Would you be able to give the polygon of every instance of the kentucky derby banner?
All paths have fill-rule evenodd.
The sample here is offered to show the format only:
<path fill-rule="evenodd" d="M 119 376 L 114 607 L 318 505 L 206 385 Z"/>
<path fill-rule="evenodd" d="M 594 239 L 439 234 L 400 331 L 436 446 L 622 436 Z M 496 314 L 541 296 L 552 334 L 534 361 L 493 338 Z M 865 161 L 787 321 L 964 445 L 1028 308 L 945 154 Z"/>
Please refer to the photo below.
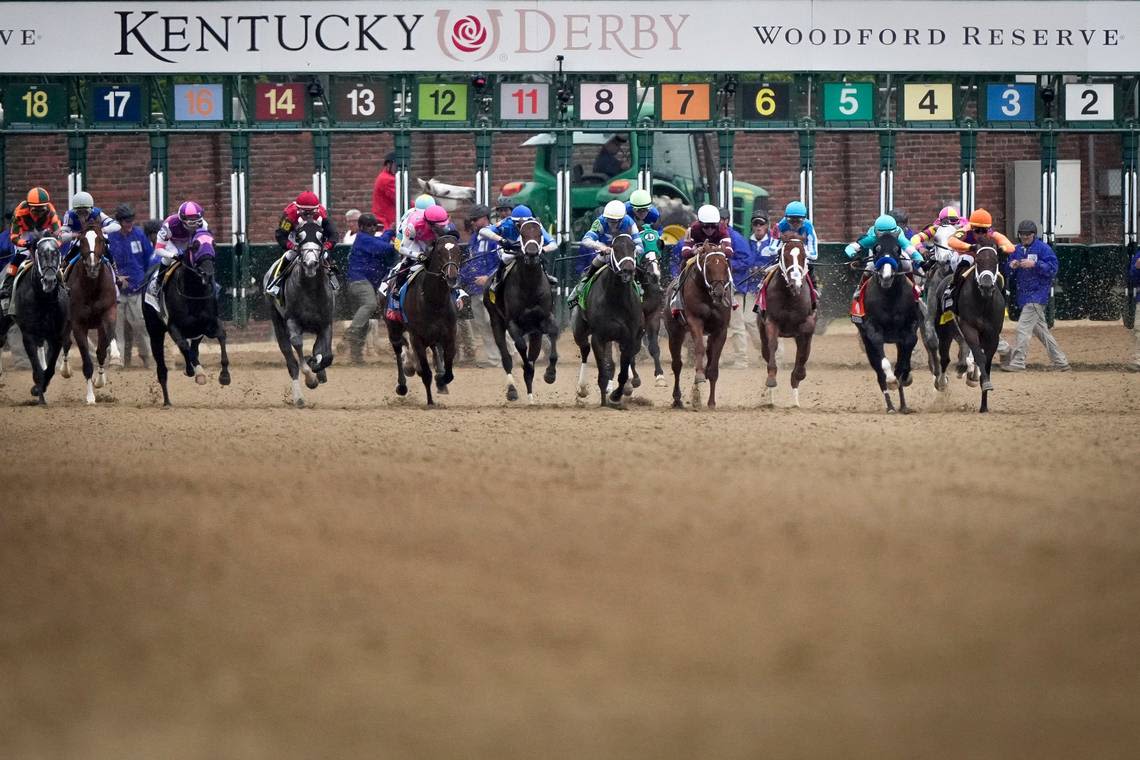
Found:
<path fill-rule="evenodd" d="M 276 2 L 7 2 L 0 24 L 0 74 L 28 73 L 31 60 L 36 73 L 180 73 L 550 71 L 561 54 L 567 71 L 611 72 L 620 71 L 781 71 L 1134 72 L 1140 43 L 1140 2 L 1111 1 L 861 0 L 662 0 L 616 3 L 605 0 L 458 3 L 372 0 L 283 0 Z"/>

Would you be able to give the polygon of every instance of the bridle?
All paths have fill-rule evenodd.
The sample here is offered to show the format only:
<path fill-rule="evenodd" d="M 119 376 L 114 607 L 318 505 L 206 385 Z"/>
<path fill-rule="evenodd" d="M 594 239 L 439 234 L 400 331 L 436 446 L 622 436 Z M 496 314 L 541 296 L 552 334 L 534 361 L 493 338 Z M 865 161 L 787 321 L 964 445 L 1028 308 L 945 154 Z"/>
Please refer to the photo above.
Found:
<path fill-rule="evenodd" d="M 622 264 L 628 261 L 632 262 L 635 270 L 637 266 L 635 255 L 635 248 L 632 244 L 632 236 L 627 233 L 622 233 L 615 236 L 610 246 L 609 263 L 611 269 L 616 273 L 620 273 Z M 630 253 L 622 256 L 618 257 L 616 244 L 622 237 L 630 241 Z"/>
<path fill-rule="evenodd" d="M 990 245 L 987 245 L 976 248 L 974 257 L 975 277 L 979 287 L 984 291 L 989 291 L 993 288 L 997 281 L 997 271 L 996 267 L 997 255 L 997 250 L 995 246 Z M 995 267 L 993 270 L 981 268 L 979 260 L 981 254 L 986 251 L 992 253 L 995 261 Z"/>
<path fill-rule="evenodd" d="M 702 277 L 706 290 L 712 298 L 717 299 L 717 288 L 721 289 L 720 299 L 723 305 L 731 307 L 731 288 L 729 279 L 710 281 L 707 272 L 707 262 L 710 257 L 718 257 L 724 259 L 728 271 L 728 257 L 720 247 L 710 243 L 705 243 L 697 254 L 697 267 Z"/>
<path fill-rule="evenodd" d="M 449 287 L 455 287 L 454 283 L 458 283 L 460 268 L 464 260 L 454 261 L 451 255 L 454 249 L 462 250 L 454 236 L 447 235 L 436 238 L 428 264 L 423 270 L 426 275 L 443 278 L 447 283 Z M 439 250 L 443 251 L 445 257 L 440 267 L 440 271 L 432 271 L 431 264 Z M 447 242 L 443 242 L 445 237 L 449 238 Z"/>
<path fill-rule="evenodd" d="M 102 239 L 95 229 L 88 229 L 83 234 L 82 238 L 86 243 L 88 248 L 86 257 L 85 266 L 86 272 L 88 277 L 93 279 L 97 277 L 102 269 L 103 259 L 105 254 L 106 244 L 105 239 L 103 244 L 104 252 L 102 253 L 98 252 L 98 242 Z"/>
<path fill-rule="evenodd" d="M 521 245 L 521 251 L 525 258 L 531 258 L 535 259 L 541 254 L 542 248 L 542 225 L 536 218 L 529 218 L 522 221 L 519 225 L 519 230 Z M 539 232 L 538 239 L 534 238 L 522 240 L 522 232 L 529 226 L 533 226 L 538 228 Z"/>
<path fill-rule="evenodd" d="M 794 292 L 798 292 L 807 274 L 806 259 L 806 251 L 801 240 L 797 239 L 790 239 L 782 246 L 778 262 L 778 267 L 787 284 L 791 287 Z M 787 265 L 785 258 L 785 254 L 791 254 L 793 264 Z M 802 258 L 805 263 L 799 263 Z"/>
<path fill-rule="evenodd" d="M 46 292 L 59 285 L 61 261 L 59 244 L 53 237 L 45 237 L 38 242 L 32 256 L 34 262 L 37 275 L 40 280 L 42 289 Z M 51 265 L 45 265 L 42 254 L 46 248 L 52 254 L 52 261 Z M 55 275 L 51 279 L 49 288 L 49 280 L 44 276 L 47 272 Z"/>

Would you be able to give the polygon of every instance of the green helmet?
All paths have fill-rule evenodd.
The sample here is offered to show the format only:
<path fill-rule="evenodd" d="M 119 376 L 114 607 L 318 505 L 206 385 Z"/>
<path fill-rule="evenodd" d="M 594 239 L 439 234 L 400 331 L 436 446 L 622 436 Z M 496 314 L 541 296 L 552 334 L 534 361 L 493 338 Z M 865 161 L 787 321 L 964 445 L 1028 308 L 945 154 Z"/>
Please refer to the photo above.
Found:
<path fill-rule="evenodd" d="M 633 192 L 630 197 L 630 202 L 634 209 L 643 208 L 649 208 L 652 204 L 652 199 L 650 194 L 647 190 L 639 189 Z"/>
<path fill-rule="evenodd" d="M 883 214 L 876 219 L 874 225 L 874 229 L 876 233 L 887 233 L 892 232 L 896 229 L 898 225 L 895 219 L 891 216 L 887 214 Z"/>

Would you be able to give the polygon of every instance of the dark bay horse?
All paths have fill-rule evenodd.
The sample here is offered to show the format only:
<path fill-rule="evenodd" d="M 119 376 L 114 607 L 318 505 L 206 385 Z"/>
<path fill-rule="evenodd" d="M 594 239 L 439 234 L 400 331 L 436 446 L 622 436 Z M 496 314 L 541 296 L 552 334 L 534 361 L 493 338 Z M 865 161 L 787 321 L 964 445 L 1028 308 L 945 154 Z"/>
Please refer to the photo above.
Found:
<path fill-rule="evenodd" d="M 429 347 L 438 363 L 442 351 L 443 371 L 434 377 L 439 393 L 447 393 L 447 386 L 454 378 L 452 370 L 456 347 L 457 310 L 451 293 L 459 284 L 459 271 L 465 255 L 455 235 L 446 234 L 437 238 L 431 247 L 425 266 L 409 280 L 403 308 L 404 322 L 386 319 L 390 342 L 396 357 L 398 380 L 396 393 L 401 396 L 407 395 L 407 376 L 419 372 L 424 385 L 428 406 L 434 405 L 431 386 L 432 375 L 427 356 Z M 410 337 L 411 349 L 419 366 L 412 366 L 410 355 L 405 353 L 408 342 L 405 333 Z"/>
<path fill-rule="evenodd" d="M 812 339 L 816 323 L 816 312 L 812 307 L 812 298 L 807 273 L 807 256 L 803 240 L 797 237 L 789 237 L 784 239 L 776 271 L 768 283 L 765 294 L 765 310 L 758 313 L 757 322 L 762 344 L 762 353 L 767 365 L 767 406 L 774 406 L 773 391 L 777 384 L 776 350 L 780 336 L 794 338 L 797 346 L 795 364 L 791 376 L 793 406 L 799 407 L 799 384 L 806 376 L 806 364 L 810 354 Z"/>
<path fill-rule="evenodd" d="M 527 219 L 520 224 L 520 238 L 521 250 L 494 294 L 488 289 L 483 293 L 483 302 L 489 316 L 493 335 L 501 356 L 502 364 L 506 377 L 506 396 L 509 401 L 518 400 L 518 394 L 513 375 L 513 362 L 506 340 L 508 332 L 522 361 L 524 380 L 530 404 L 534 403 L 533 382 L 535 367 L 541 348 L 542 336 L 547 335 L 550 340 L 549 362 L 543 380 L 548 384 L 554 383 L 556 378 L 558 323 L 554 316 L 551 286 L 542 263 L 543 229 L 538 219 Z"/>
<path fill-rule="evenodd" d="M 957 295 L 957 316 L 943 324 L 940 311 L 938 330 L 941 373 L 943 377 L 950 360 L 949 350 L 959 335 L 968 345 L 974 363 L 980 373 L 982 397 L 979 412 L 988 412 L 988 394 L 993 388 L 991 377 L 992 360 L 997 348 L 1004 321 L 1006 303 L 1004 289 L 999 284 L 997 244 L 987 235 L 979 235 L 975 242 L 973 270 L 964 276 Z"/>
<path fill-rule="evenodd" d="M 11 298 L 10 314 L 0 316 L 0 350 L 4 346 L 9 329 L 13 321 L 20 329 L 25 351 L 31 364 L 34 384 L 30 392 L 41 405 L 46 403 L 45 393 L 55 371 L 56 362 L 70 328 L 68 291 L 63 285 L 61 273 L 61 256 L 59 242 L 53 237 L 47 236 L 37 240 L 31 259 L 31 265 L 14 285 Z"/>
<path fill-rule="evenodd" d="M 578 398 L 585 399 L 589 392 L 586 380 L 588 358 L 592 349 L 598 370 L 597 381 L 601 398 L 600 405 L 621 408 L 625 384 L 629 380 L 631 363 L 637 351 L 643 328 L 642 305 L 633 282 L 637 266 L 635 246 L 630 235 L 621 233 L 614 238 L 606 266 L 595 277 L 586 296 L 584 309 L 574 307 L 572 321 L 574 339 L 580 349 L 581 361 L 577 392 Z M 615 370 L 610 348 L 611 343 L 617 343 L 619 355 L 619 368 L 616 388 L 607 394 L 607 387 Z"/>
<path fill-rule="evenodd" d="M 637 280 L 642 288 L 642 308 L 644 323 L 644 344 L 654 363 L 655 384 L 662 387 L 666 385 L 661 359 L 659 338 L 664 302 L 664 289 L 661 284 L 661 270 L 659 261 L 655 258 L 643 257 L 637 268 Z M 634 388 L 641 386 L 635 362 L 631 362 L 632 379 L 631 383 Z"/>
<path fill-rule="evenodd" d="M 908 414 L 910 410 L 906 403 L 904 388 L 911 384 L 911 357 L 918 340 L 918 331 L 922 315 L 914 296 L 914 287 L 910 279 L 900 272 L 901 251 L 897 239 L 891 235 L 882 235 L 871 249 L 876 272 L 868 283 L 865 298 L 865 315 L 858 329 L 868 360 L 875 373 L 889 414 L 896 411 L 889 391 L 897 388 L 899 395 L 899 412 Z M 883 347 L 892 343 L 897 345 L 897 361 L 893 369 Z"/>
<path fill-rule="evenodd" d="M 291 381 L 292 399 L 294 406 L 301 407 L 305 405 L 298 372 L 304 370 L 306 387 L 314 389 L 327 380 L 326 368 L 333 363 L 332 331 L 335 308 L 335 296 L 324 262 L 322 226 L 316 222 L 306 222 L 295 232 L 294 239 L 299 254 L 282 284 L 280 300 L 267 294 L 269 309 L 278 346 L 285 359 Z M 305 358 L 303 348 L 304 332 L 316 333 L 311 355 Z M 272 279 L 271 271 L 266 273 L 266 280 Z"/>
<path fill-rule="evenodd" d="M 71 250 L 78 249 L 78 257 L 68 271 L 66 283 L 69 290 L 69 305 L 72 333 L 65 339 L 61 372 L 65 378 L 70 376 L 68 354 L 72 340 L 76 344 L 82 361 L 83 374 L 86 381 L 86 404 L 96 403 L 94 389 L 104 387 L 106 380 L 106 361 L 117 315 L 116 290 L 112 265 L 105 258 L 108 252 L 107 242 L 99 225 L 93 223 L 80 233 Z M 90 330 L 97 330 L 96 358 L 98 362 L 98 375 L 93 378 L 95 370 L 90 354 L 88 335 Z"/>
<path fill-rule="evenodd" d="M 686 335 L 691 335 L 695 358 L 695 374 L 691 397 L 694 410 L 701 407 L 700 385 L 709 380 L 708 408 L 716 408 L 716 383 L 719 376 L 719 359 L 726 339 L 732 308 L 731 271 L 726 253 L 716 243 L 706 242 L 697 247 L 690 262 L 683 271 L 679 281 L 683 306 L 683 317 L 669 317 L 665 322 L 668 335 L 674 377 L 673 408 L 682 408 L 680 385 L 683 343 Z M 672 283 L 664 296 L 666 303 L 672 302 L 673 287 Z M 708 339 L 706 350 L 705 335 Z"/>
<path fill-rule="evenodd" d="M 144 297 L 143 312 L 156 366 L 156 375 L 162 390 L 164 406 L 171 406 L 167 385 L 168 372 L 165 360 L 165 337 L 168 333 L 181 352 L 185 361 L 185 374 L 201 386 L 207 383 L 207 376 L 199 360 L 199 344 L 203 338 L 216 338 L 219 344 L 221 369 L 218 380 L 223 387 L 231 383 L 224 325 L 219 316 L 217 290 L 215 286 L 215 253 L 212 234 L 203 228 L 196 233 L 178 267 L 162 282 L 156 285 L 164 304 L 165 320 L 148 295 Z"/>
<path fill-rule="evenodd" d="M 927 260 L 926 268 L 927 276 L 924 294 L 925 309 L 922 338 L 927 353 L 930 370 L 934 379 L 934 386 L 937 391 L 945 391 L 949 385 L 949 378 L 941 369 L 937 325 L 943 293 L 950 283 L 953 273 L 951 263 L 954 258 L 947 241 L 958 231 L 959 227 L 947 223 L 938 227 L 930 244 L 933 249 L 933 256 Z M 955 332 L 958 351 L 956 368 L 958 378 L 965 377 L 967 386 L 977 387 L 977 369 L 967 346 L 960 334 Z"/>

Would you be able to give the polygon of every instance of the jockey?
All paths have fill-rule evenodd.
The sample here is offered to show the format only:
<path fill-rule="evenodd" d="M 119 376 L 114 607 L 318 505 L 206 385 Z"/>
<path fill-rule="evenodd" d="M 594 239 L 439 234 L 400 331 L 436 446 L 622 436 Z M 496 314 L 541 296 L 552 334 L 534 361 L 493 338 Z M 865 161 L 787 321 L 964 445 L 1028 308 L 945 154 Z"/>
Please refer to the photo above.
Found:
<path fill-rule="evenodd" d="M 968 224 L 965 219 L 960 217 L 957 208 L 950 206 L 946 206 L 940 211 L 936 220 L 911 236 L 910 242 L 918 249 L 929 244 L 934 245 L 938 229 L 944 227 L 952 227 L 956 230 L 964 228 Z"/>
<path fill-rule="evenodd" d="M 807 217 L 807 207 L 802 201 L 797 200 L 787 204 L 783 217 L 776 225 L 774 229 L 775 237 L 779 238 L 788 233 L 792 233 L 803 240 L 807 258 L 808 272 L 809 277 L 814 284 L 814 266 L 818 258 L 817 239 L 813 224 Z"/>
<path fill-rule="evenodd" d="M 628 234 L 632 238 L 635 248 L 635 256 L 640 257 L 643 252 L 641 236 L 637 225 L 632 218 L 626 215 L 624 203 L 618 200 L 611 200 L 606 205 L 601 216 L 597 217 L 583 237 L 580 243 L 581 248 L 595 251 L 594 256 L 567 297 L 567 302 L 572 308 L 575 304 L 580 290 L 589 279 L 606 264 L 606 256 L 612 252 L 612 244 L 617 235 Z"/>
<path fill-rule="evenodd" d="M 398 252 L 405 241 L 405 232 L 414 215 L 418 212 L 422 214 L 422 212 L 431 206 L 436 205 L 433 197 L 428 194 L 421 194 L 414 200 L 414 205 L 405 211 L 396 224 L 396 240 L 395 245 Z"/>
<path fill-rule="evenodd" d="M 62 228 L 60 237 L 63 242 L 61 253 L 66 256 L 70 250 L 72 240 L 79 235 L 89 223 L 98 223 L 105 236 L 120 229 L 119 223 L 110 217 L 94 205 L 92 196 L 83 190 L 74 195 L 71 202 L 72 208 L 65 213 L 61 221 Z"/>
<path fill-rule="evenodd" d="M 921 254 L 912 244 L 894 217 L 888 214 L 883 214 L 878 217 L 866 234 L 857 241 L 848 244 L 845 249 L 846 256 L 853 260 L 862 251 L 872 249 L 878 239 L 882 237 L 890 237 L 895 238 L 903 252 L 908 256 L 899 262 L 900 272 L 912 272 L 915 265 L 920 265 L 923 259 Z M 864 314 L 863 302 L 862 298 L 864 287 L 875 267 L 874 255 L 870 255 L 852 297 L 851 316 L 853 322 L 860 322 Z"/>
<path fill-rule="evenodd" d="M 518 205 L 512 209 L 510 217 L 501 221 L 497 224 L 484 227 L 478 232 L 478 237 L 496 242 L 499 246 L 498 252 L 499 264 L 494 273 L 488 287 L 493 292 L 497 292 L 503 272 L 521 250 L 521 225 L 528 220 L 538 221 L 528 206 Z M 542 253 L 554 252 L 559 246 L 552 236 L 542 227 Z M 557 285 L 557 279 L 548 274 L 547 276 L 552 285 Z"/>
<path fill-rule="evenodd" d="M 203 209 L 199 204 L 193 201 L 186 201 L 180 205 L 178 212 L 165 219 L 157 235 L 155 245 L 155 254 L 160 257 L 160 264 L 154 281 L 160 283 L 166 271 L 174 261 L 181 258 L 200 229 L 208 229 Z"/>
<path fill-rule="evenodd" d="M 455 228 L 451 223 L 447 211 L 441 206 L 434 204 L 425 209 L 413 211 L 403 231 L 404 243 L 398 247 L 401 258 L 380 287 L 379 292 L 382 297 L 387 297 L 390 292 L 392 304 L 413 267 L 422 266 L 434 243 L 440 236 L 453 233 Z M 463 289 L 458 289 L 456 294 L 457 308 L 463 309 L 470 297 Z M 390 306 L 387 314 L 389 319 L 402 322 L 402 316 L 396 306 Z M 387 284 L 393 280 L 394 284 L 389 288 Z"/>
<path fill-rule="evenodd" d="M 908 239 L 915 235 L 914 230 L 909 227 L 909 217 L 906 211 L 899 209 L 892 209 L 887 212 L 889 216 L 895 219 L 897 226 L 904 231 Z"/>
<path fill-rule="evenodd" d="M 695 246 L 707 243 L 718 244 L 727 257 L 732 257 L 733 249 L 731 233 L 726 221 L 722 220 L 720 212 L 716 206 L 705 204 L 698 209 L 697 218 L 688 228 L 680 246 L 682 274 L 694 256 Z M 673 296 L 670 306 L 674 318 L 679 316 L 683 308 L 679 284 L 681 275 L 677 275 L 672 284 Z"/>
<path fill-rule="evenodd" d="M 278 295 L 280 288 L 280 284 L 297 255 L 295 235 L 298 228 L 309 222 L 319 222 L 323 237 L 323 253 L 327 255 L 333 248 L 337 239 L 337 232 L 332 223 L 330 216 L 316 194 L 310 191 L 303 191 L 283 211 L 275 236 L 277 243 L 283 251 L 284 265 L 275 267 L 276 274 L 265 290 L 271 295 Z"/>
<path fill-rule="evenodd" d="M 26 199 L 19 204 L 13 212 L 9 237 L 14 250 L 8 264 L 0 276 L 0 305 L 4 304 L 10 296 L 12 279 L 23 262 L 29 257 L 28 250 L 36 240 L 45 235 L 57 235 L 61 228 L 61 223 L 47 191 L 40 187 L 34 187 L 28 193 Z"/>
<path fill-rule="evenodd" d="M 651 195 L 647 190 L 639 189 L 631 193 L 629 201 L 625 203 L 625 214 L 633 219 L 641 230 L 647 225 L 655 229 L 660 219 L 660 212 L 653 204 Z"/>
<path fill-rule="evenodd" d="M 961 230 L 948 240 L 948 244 L 957 257 L 951 257 L 951 265 L 954 270 L 951 283 L 944 292 L 942 307 L 944 312 L 956 309 L 956 295 L 966 270 L 974 264 L 973 253 L 978 236 L 987 235 L 997 244 L 1000 251 L 1007 254 L 1014 252 L 1015 246 L 1000 232 L 992 228 L 993 223 L 991 214 L 983 208 L 973 210 L 969 218 L 969 229 Z"/>

